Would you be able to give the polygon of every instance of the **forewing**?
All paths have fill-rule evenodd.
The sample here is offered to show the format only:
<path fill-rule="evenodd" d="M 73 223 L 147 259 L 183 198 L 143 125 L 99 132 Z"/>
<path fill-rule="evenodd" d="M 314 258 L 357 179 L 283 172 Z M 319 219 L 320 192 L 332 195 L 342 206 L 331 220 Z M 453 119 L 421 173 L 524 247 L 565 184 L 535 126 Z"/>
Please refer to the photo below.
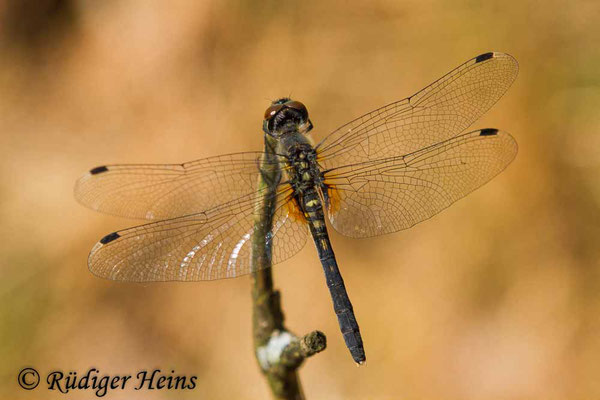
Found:
<path fill-rule="evenodd" d="M 78 180 L 74 190 L 76 199 L 84 205 L 100 212 L 126 217 L 153 220 L 165 219 L 199 213 L 236 199 L 257 192 L 258 166 L 263 152 L 246 152 L 207 158 L 182 164 L 150 165 L 111 165 L 94 168 Z M 274 163 L 273 168 L 280 167 Z"/>
<path fill-rule="evenodd" d="M 412 96 L 373 111 L 339 128 L 328 136 L 317 146 L 320 162 L 325 170 L 350 164 L 411 153 L 423 148 L 445 140 L 462 132 L 492 106 L 506 91 L 515 79 L 518 72 L 518 64 L 511 55 L 495 52 L 483 54 L 468 61 Z"/>
<path fill-rule="evenodd" d="M 205 212 L 147 224 L 112 233 L 100 240 L 91 251 L 88 262 L 90 269 L 95 275 L 112 280 L 141 282 L 164 281 L 190 281 L 211 280 L 236 277 L 250 273 L 251 249 L 254 232 L 254 224 L 257 202 L 262 193 L 255 193 L 217 207 Z M 277 195 L 272 237 L 273 263 L 281 262 L 298 252 L 306 244 L 307 233 L 306 226 L 288 216 L 287 202 L 292 188 L 280 190 Z"/>
<path fill-rule="evenodd" d="M 350 165 L 329 171 L 325 176 L 325 183 L 331 187 L 330 194 L 329 217 L 335 229 L 345 235 L 352 237 L 367 237 L 385 234 L 408 228 L 431 217 L 485 183 L 503 170 L 517 155 L 517 144 L 509 134 L 495 129 L 484 129 L 463 134 L 406 155 Z"/>

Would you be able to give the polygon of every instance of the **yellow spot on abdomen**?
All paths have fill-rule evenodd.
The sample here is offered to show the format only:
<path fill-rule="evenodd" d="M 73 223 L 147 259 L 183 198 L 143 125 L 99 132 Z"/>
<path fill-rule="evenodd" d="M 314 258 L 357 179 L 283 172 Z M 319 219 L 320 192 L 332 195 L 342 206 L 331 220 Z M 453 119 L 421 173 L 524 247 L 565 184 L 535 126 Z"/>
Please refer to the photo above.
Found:
<path fill-rule="evenodd" d="M 312 207 L 318 204 L 318 200 L 316 199 L 312 199 L 314 200 L 311 200 L 307 202 L 306 201 L 306 205 L 309 207 Z"/>
<path fill-rule="evenodd" d="M 327 241 L 326 239 L 321 239 L 320 242 L 321 248 L 324 250 L 328 250 L 328 246 Z"/>

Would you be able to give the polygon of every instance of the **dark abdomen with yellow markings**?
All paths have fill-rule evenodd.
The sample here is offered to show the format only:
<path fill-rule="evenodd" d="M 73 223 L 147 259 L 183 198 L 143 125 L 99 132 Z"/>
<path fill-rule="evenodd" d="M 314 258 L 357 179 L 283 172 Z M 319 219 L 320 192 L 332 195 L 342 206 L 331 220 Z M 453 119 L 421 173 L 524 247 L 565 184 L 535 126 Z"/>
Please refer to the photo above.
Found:
<path fill-rule="evenodd" d="M 366 361 L 366 357 L 358 324 L 333 252 L 326 227 L 323 203 L 328 197 L 328 188 L 324 183 L 316 158 L 316 151 L 309 144 L 298 144 L 289 149 L 288 153 L 289 167 L 288 171 L 290 184 L 293 189 L 293 201 L 288 202 L 297 209 L 290 210 L 292 214 L 303 219 L 308 223 L 326 278 L 327 283 L 332 299 L 335 313 L 346 344 L 355 362 L 362 364 Z"/>

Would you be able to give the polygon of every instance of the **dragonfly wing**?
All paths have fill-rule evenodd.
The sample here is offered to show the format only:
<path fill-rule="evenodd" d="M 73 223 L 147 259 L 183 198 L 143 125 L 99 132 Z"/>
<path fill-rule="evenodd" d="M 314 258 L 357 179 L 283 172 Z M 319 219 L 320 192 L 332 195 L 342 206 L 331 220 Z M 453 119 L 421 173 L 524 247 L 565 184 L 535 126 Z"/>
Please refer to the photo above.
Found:
<path fill-rule="evenodd" d="M 320 163 L 325 170 L 354 163 L 410 153 L 452 137 L 462 132 L 491 107 L 506 91 L 515 79 L 518 72 L 518 64 L 511 55 L 495 52 L 483 54 L 468 61 L 412 96 L 373 111 L 344 125 L 326 137 L 317 147 Z"/>
<path fill-rule="evenodd" d="M 390 233 L 405 229 L 431 217 L 485 183 L 503 170 L 516 156 L 517 144 L 510 134 L 494 129 L 485 129 L 465 133 L 407 155 L 350 165 L 329 171 L 325 176 L 325 182 L 331 189 L 329 193 L 329 217 L 335 229 L 345 235 L 352 237 L 367 237 Z"/>
<path fill-rule="evenodd" d="M 251 272 L 251 249 L 254 232 L 255 209 L 260 193 L 254 193 L 204 212 L 146 224 L 112 233 L 104 237 L 93 247 L 88 260 L 89 268 L 95 275 L 112 280 L 141 282 L 164 281 L 190 281 L 211 280 L 237 277 Z M 283 261 L 298 252 L 306 242 L 306 226 L 289 217 L 287 203 L 291 188 L 279 191 L 276 201 L 273 234 L 273 263 Z"/>
<path fill-rule="evenodd" d="M 78 180 L 74 190 L 76 199 L 85 206 L 101 212 L 126 217 L 151 220 L 167 219 L 201 212 L 257 191 L 258 165 L 263 152 L 246 152 L 207 158 L 182 164 L 152 165 L 111 165 L 94 168 Z M 273 164 L 273 168 L 278 168 L 278 164 Z"/>

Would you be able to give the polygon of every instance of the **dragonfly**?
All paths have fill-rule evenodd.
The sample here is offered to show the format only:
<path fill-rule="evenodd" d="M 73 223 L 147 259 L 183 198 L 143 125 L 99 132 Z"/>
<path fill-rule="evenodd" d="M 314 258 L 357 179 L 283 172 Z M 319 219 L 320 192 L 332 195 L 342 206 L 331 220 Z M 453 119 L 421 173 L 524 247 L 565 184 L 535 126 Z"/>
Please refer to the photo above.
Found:
<path fill-rule="evenodd" d="M 339 127 L 314 145 L 310 132 L 313 128 L 306 106 L 299 101 L 284 97 L 271 102 L 263 117 L 263 133 L 274 145 L 271 151 L 242 152 L 206 158 L 181 164 L 134 164 L 104 165 L 92 169 L 77 181 L 74 190 L 76 199 L 85 206 L 104 213 L 145 220 L 145 224 L 107 234 L 92 248 L 88 260 L 89 269 L 97 276 L 118 281 L 148 282 L 165 281 L 201 281 L 239 277 L 265 267 L 251 265 L 252 243 L 257 232 L 255 220 L 266 197 L 271 201 L 269 229 L 262 239 L 269 247 L 272 264 L 281 263 L 301 250 L 311 235 L 323 268 L 343 338 L 355 362 L 362 365 L 366 359 L 361 333 L 329 237 L 326 219 L 337 232 L 353 238 L 366 238 L 400 231 L 428 219 L 482 185 L 505 169 L 517 155 L 517 143 L 509 133 L 493 128 L 470 130 L 466 129 L 499 100 L 516 78 L 519 65 L 511 55 L 498 52 L 488 52 L 471 59 L 411 96 L 376 109 Z M 272 177 L 266 185 L 258 184 L 267 173 Z"/>

